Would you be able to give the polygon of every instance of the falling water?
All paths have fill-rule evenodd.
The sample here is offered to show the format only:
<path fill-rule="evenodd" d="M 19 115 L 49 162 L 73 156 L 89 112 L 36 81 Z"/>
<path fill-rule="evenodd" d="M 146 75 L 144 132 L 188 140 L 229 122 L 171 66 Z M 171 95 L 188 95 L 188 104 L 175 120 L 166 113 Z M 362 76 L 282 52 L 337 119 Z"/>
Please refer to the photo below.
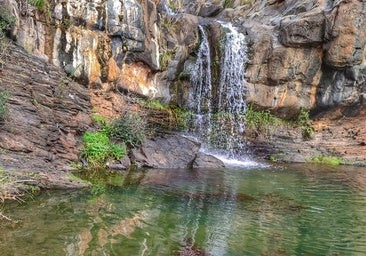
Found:
<path fill-rule="evenodd" d="M 248 60 L 245 36 L 237 31 L 231 24 L 220 23 L 224 32 L 224 36 L 221 42 L 221 48 L 220 75 L 218 85 L 213 85 L 212 80 L 211 67 L 211 57 L 209 41 L 204 28 L 200 27 L 202 39 L 197 58 L 192 74 L 191 79 L 192 88 L 189 103 L 190 108 L 195 111 L 196 115 L 193 131 L 201 139 L 211 148 L 221 149 L 226 151 L 229 158 L 235 158 L 244 151 L 243 134 L 245 130 L 244 115 L 246 111 L 246 107 L 245 96 L 246 92 L 245 67 Z"/>
<path fill-rule="evenodd" d="M 191 77 L 191 82 L 193 86 L 192 90 L 190 94 L 189 103 L 189 107 L 195 112 L 194 124 L 193 124 L 195 132 L 203 137 L 209 137 L 211 133 L 211 115 L 213 111 L 212 106 L 212 92 L 211 69 L 211 58 L 210 47 L 207 34 L 205 30 L 202 26 L 199 26 L 200 31 L 202 36 L 202 41 L 199 49 L 196 63 L 195 63 Z"/>

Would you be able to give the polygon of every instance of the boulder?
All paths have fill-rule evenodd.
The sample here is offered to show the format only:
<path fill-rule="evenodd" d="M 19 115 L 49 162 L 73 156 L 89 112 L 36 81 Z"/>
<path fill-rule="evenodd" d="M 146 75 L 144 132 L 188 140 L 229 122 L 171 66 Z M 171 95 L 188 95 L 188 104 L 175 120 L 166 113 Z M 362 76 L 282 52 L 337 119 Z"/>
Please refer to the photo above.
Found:
<path fill-rule="evenodd" d="M 325 22 L 325 17 L 322 12 L 318 12 L 305 15 L 299 16 L 287 16 L 281 21 L 280 28 L 279 38 L 281 43 L 286 46 L 293 47 L 310 47 L 322 44 L 324 40 Z"/>
<path fill-rule="evenodd" d="M 147 140 L 138 148 L 133 149 L 130 157 L 133 164 L 137 165 L 139 167 L 145 167 L 165 169 L 167 168 L 171 169 L 188 168 L 217 168 L 224 167 L 224 163 L 213 156 L 200 152 L 199 153 L 200 143 L 179 135 L 161 135 L 163 136 Z"/>
<path fill-rule="evenodd" d="M 366 22 L 365 3 L 357 0 L 350 1 L 343 1 L 340 5 L 335 7 L 327 16 L 327 20 L 326 35 L 329 42 L 325 47 L 327 50 L 325 56 L 325 61 L 329 66 L 337 68 L 343 68 L 361 64 L 364 58 L 364 53 L 366 42 L 366 29 L 365 31 Z"/>
<path fill-rule="evenodd" d="M 194 160 L 195 159 L 200 147 L 200 144 L 189 139 L 178 135 L 163 135 L 163 136 L 152 139 L 147 140 L 138 148 L 132 150 L 131 159 L 133 163 L 140 167 L 165 168 L 191 168 Z"/>
<path fill-rule="evenodd" d="M 216 168 L 225 167 L 224 163 L 220 160 L 215 157 L 214 156 L 205 154 L 206 153 L 199 152 L 194 160 L 193 164 L 193 168 Z"/>
<path fill-rule="evenodd" d="M 129 157 L 126 156 L 124 157 L 118 161 L 111 163 L 108 162 L 106 165 L 108 169 L 114 170 L 116 171 L 127 170 L 129 169 L 131 165 L 131 161 L 130 161 Z"/>

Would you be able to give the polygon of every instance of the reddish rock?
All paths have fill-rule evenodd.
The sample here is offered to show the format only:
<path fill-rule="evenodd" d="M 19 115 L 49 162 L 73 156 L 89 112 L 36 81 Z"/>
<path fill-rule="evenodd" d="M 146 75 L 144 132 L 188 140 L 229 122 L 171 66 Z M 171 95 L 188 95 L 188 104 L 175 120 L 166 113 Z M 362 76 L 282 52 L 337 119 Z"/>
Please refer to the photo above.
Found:
<path fill-rule="evenodd" d="M 361 64 L 364 59 L 364 53 L 366 42 L 366 20 L 365 3 L 357 0 L 353 0 L 351 1 L 344 1 L 332 10 L 328 17 L 327 35 L 329 43 L 326 47 L 325 61 L 328 65 L 339 68 Z"/>
<path fill-rule="evenodd" d="M 26 168 L 33 172 L 59 169 L 73 161 L 77 161 L 81 145 L 79 136 L 91 125 L 89 95 L 88 91 L 82 86 L 69 79 L 66 74 L 59 69 L 45 62 L 26 53 L 18 47 L 11 46 L 11 52 L 7 61 L 0 73 L 0 89 L 9 91 L 11 95 L 7 105 L 10 111 L 1 126 L 0 135 L 0 149 L 8 154 L 0 154 L 0 163 L 3 168 L 16 170 Z"/>

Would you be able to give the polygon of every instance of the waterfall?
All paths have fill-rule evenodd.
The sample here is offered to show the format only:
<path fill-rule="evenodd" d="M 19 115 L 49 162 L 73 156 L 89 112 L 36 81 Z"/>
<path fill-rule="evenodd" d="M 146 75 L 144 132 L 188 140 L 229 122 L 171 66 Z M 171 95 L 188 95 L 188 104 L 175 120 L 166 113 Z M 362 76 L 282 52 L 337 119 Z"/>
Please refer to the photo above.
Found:
<path fill-rule="evenodd" d="M 188 102 L 189 108 L 193 110 L 195 114 L 195 117 L 193 121 L 194 132 L 202 137 L 209 137 L 211 132 L 211 115 L 213 111 L 212 106 L 212 92 L 211 69 L 211 58 L 210 47 L 207 34 L 202 26 L 198 26 L 202 36 L 202 41 L 198 51 L 197 60 L 194 66 L 193 71 L 191 75 L 191 82 L 193 86 L 189 96 L 189 100 Z"/>
<path fill-rule="evenodd" d="M 229 158 L 234 158 L 244 151 L 243 135 L 245 128 L 244 115 L 246 111 L 246 104 L 245 97 L 246 91 L 245 68 L 248 60 L 245 36 L 237 31 L 231 24 L 224 23 L 220 23 L 223 31 L 224 35 L 221 41 L 220 52 L 220 70 L 217 84 L 213 84 L 213 80 L 211 72 L 212 66 L 210 47 L 207 33 L 203 27 L 199 27 L 202 38 L 197 57 L 197 60 L 191 73 L 191 90 L 188 105 L 195 113 L 192 130 L 194 134 L 200 138 L 206 145 L 210 149 L 214 148 L 224 150 L 227 152 Z"/>

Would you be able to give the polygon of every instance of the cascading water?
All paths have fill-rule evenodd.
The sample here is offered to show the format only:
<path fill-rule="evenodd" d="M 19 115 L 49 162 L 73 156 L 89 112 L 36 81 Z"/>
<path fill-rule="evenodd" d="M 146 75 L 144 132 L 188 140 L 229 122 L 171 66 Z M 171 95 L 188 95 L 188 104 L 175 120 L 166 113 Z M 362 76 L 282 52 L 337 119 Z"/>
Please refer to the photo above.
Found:
<path fill-rule="evenodd" d="M 237 31 L 231 24 L 220 23 L 224 34 L 221 44 L 220 76 L 217 85 L 213 85 L 212 80 L 211 67 L 211 57 L 209 41 L 206 32 L 203 27 L 200 27 L 202 37 L 202 41 L 199 49 L 196 63 L 192 71 L 191 80 L 192 88 L 189 100 L 189 106 L 195 113 L 195 118 L 192 131 L 211 149 L 213 148 L 225 150 L 228 154 L 228 158 L 235 158 L 244 152 L 243 134 L 245 129 L 244 115 L 246 111 L 246 105 L 245 96 L 246 92 L 245 67 L 248 60 L 245 36 Z"/>
<path fill-rule="evenodd" d="M 192 90 L 190 94 L 189 103 L 189 107 L 194 111 L 195 115 L 193 122 L 194 132 L 202 137 L 209 137 L 211 133 L 211 115 L 213 111 L 212 106 L 212 92 L 211 69 L 211 58 L 210 47 L 207 35 L 203 27 L 199 26 L 200 31 L 202 35 L 202 41 L 199 49 L 196 63 L 195 63 L 191 77 L 191 82 L 193 86 Z"/>

